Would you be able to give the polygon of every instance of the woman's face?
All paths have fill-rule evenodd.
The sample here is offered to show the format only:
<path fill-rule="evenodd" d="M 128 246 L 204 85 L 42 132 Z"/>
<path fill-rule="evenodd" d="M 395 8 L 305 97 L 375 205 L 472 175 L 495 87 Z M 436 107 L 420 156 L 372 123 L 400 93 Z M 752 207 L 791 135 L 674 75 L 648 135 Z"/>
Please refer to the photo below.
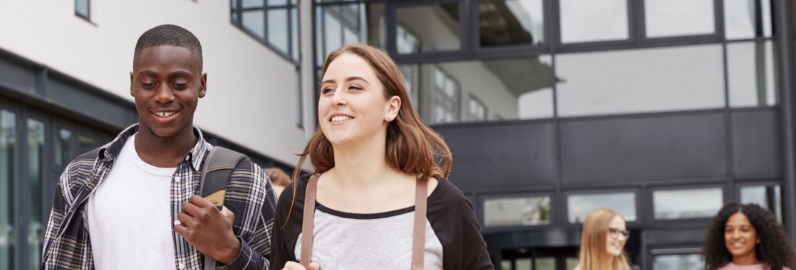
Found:
<path fill-rule="evenodd" d="M 754 255 L 755 253 L 755 247 L 759 240 L 756 234 L 756 230 L 745 215 L 742 213 L 738 212 L 729 217 L 725 225 L 725 245 L 728 251 L 735 257 Z"/>
<path fill-rule="evenodd" d="M 400 107 L 400 98 L 395 96 L 388 99 L 384 98 L 384 87 L 377 77 L 373 68 L 366 60 L 359 56 L 351 53 L 346 53 L 337 57 L 328 67 L 323 77 L 320 89 L 321 93 L 318 108 L 320 126 L 327 139 L 336 147 L 351 142 L 358 142 L 382 132 L 386 133 L 387 123 L 395 118 Z"/>
<path fill-rule="evenodd" d="M 614 217 L 609 225 L 609 231 L 606 236 L 606 249 L 609 254 L 613 256 L 619 256 L 622 254 L 623 248 L 626 243 L 627 239 L 624 235 L 627 231 L 625 222 L 621 216 Z"/>

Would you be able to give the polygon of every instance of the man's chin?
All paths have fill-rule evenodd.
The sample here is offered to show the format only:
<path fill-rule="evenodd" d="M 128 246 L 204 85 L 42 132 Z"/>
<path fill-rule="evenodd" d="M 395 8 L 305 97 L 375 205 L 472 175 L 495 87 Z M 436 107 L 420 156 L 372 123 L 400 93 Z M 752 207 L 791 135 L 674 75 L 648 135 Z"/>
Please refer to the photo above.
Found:
<path fill-rule="evenodd" d="M 149 128 L 151 135 L 152 135 L 159 138 L 170 138 L 175 137 L 181 134 L 182 130 L 182 129 L 175 130 L 171 129 L 172 130 L 166 129 L 155 129 Z"/>

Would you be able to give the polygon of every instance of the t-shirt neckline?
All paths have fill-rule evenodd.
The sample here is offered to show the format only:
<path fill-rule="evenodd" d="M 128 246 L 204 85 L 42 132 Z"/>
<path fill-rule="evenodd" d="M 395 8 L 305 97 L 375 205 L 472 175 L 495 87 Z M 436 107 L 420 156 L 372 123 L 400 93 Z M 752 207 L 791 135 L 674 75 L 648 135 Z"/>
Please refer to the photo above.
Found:
<path fill-rule="evenodd" d="M 178 167 L 167 168 L 157 167 L 147 163 L 141 159 L 137 152 L 135 148 L 134 140 L 137 133 L 130 136 L 124 146 L 122 152 L 129 147 L 132 154 L 130 155 L 132 159 L 134 164 L 143 171 L 150 174 L 157 176 L 172 176 Z"/>

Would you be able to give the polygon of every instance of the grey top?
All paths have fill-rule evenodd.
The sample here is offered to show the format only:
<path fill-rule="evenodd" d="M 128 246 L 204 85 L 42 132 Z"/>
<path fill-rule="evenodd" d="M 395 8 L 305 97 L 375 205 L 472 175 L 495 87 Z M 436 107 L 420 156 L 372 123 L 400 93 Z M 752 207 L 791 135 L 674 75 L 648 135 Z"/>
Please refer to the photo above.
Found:
<path fill-rule="evenodd" d="M 406 208 L 383 213 L 371 214 L 355 214 L 336 211 L 316 203 L 312 257 L 311 262 L 318 262 L 323 270 L 354 269 L 385 269 L 406 270 L 411 269 L 414 213 L 414 207 Z M 426 235 L 424 263 L 424 269 L 442 269 L 442 245 L 434 232 L 429 221 L 426 219 Z M 301 233 L 297 240 L 294 250 L 297 258 L 301 258 Z"/>

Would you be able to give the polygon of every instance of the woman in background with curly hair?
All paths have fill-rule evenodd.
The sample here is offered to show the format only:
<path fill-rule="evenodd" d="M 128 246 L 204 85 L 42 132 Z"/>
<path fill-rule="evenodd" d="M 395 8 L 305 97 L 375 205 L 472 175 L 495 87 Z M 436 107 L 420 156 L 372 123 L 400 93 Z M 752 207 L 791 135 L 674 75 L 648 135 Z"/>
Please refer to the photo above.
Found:
<path fill-rule="evenodd" d="M 703 246 L 703 257 L 707 270 L 745 270 L 792 269 L 796 260 L 790 239 L 772 213 L 756 204 L 727 203 L 712 220 L 709 226 Z"/>

